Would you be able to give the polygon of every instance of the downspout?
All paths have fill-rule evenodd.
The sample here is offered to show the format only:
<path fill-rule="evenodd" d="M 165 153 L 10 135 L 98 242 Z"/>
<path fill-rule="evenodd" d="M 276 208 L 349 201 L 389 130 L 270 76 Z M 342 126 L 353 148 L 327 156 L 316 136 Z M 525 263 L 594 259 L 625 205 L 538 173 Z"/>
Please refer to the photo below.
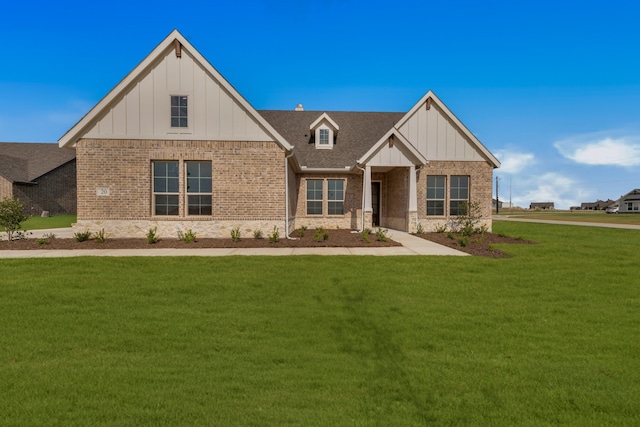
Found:
<path fill-rule="evenodd" d="M 360 167 L 356 161 L 355 166 L 355 167 L 363 171 L 363 185 L 362 193 L 361 214 L 361 228 L 357 231 L 360 233 L 365 229 L 364 224 L 365 212 L 364 214 L 365 206 L 365 201 L 366 181 L 365 183 L 366 177 L 366 171 L 365 169 Z"/>
<path fill-rule="evenodd" d="M 289 181 L 288 174 L 288 161 L 294 154 L 293 147 L 290 154 L 285 157 L 284 167 L 285 169 L 285 235 L 288 240 L 298 240 L 289 236 L 289 195 L 288 186 L 289 188 L 288 181 Z"/>

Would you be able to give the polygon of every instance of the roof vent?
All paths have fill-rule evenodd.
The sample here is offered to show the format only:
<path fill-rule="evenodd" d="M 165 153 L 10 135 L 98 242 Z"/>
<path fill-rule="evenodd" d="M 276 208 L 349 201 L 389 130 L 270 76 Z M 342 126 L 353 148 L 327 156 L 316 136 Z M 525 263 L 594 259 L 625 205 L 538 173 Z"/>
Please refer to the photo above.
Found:
<path fill-rule="evenodd" d="M 295 107 L 295 111 L 304 111 L 303 105 L 300 103 Z"/>

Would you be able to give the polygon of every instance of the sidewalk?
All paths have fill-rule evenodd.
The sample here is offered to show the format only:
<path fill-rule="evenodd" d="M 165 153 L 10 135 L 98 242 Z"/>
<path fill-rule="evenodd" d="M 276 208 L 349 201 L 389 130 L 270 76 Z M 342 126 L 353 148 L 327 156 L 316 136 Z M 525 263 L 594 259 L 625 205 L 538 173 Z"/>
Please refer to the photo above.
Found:
<path fill-rule="evenodd" d="M 128 257 L 135 256 L 201 256 L 205 257 L 228 256 L 284 256 L 307 255 L 333 256 L 340 255 L 365 256 L 402 256 L 429 255 L 469 256 L 467 254 L 411 235 L 405 232 L 394 230 L 389 230 L 388 236 L 403 246 L 387 247 L 327 248 L 232 248 L 190 249 L 114 249 L 98 250 L 94 249 L 86 250 L 8 250 L 0 251 L 0 258 L 52 258 L 94 256 Z M 71 228 L 64 228 L 60 229 L 35 230 L 29 238 L 39 238 L 46 234 L 54 233 L 57 238 L 73 238 L 73 232 Z"/>

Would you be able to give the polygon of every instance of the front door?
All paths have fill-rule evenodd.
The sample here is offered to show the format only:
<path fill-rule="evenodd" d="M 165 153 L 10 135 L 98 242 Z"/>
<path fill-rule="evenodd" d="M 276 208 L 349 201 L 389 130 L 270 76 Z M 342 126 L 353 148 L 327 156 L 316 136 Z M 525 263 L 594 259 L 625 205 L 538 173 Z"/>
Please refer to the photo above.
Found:
<path fill-rule="evenodd" d="M 371 193 L 372 215 L 372 222 L 374 227 L 380 227 L 380 198 L 381 182 L 371 182 Z"/>

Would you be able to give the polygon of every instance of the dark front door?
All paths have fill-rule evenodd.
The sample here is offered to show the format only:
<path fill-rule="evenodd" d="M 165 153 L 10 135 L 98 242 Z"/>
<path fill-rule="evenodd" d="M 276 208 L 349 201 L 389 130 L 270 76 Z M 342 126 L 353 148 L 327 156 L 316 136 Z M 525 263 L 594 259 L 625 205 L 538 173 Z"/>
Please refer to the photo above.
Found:
<path fill-rule="evenodd" d="M 371 192 L 372 214 L 372 222 L 374 227 L 380 227 L 380 191 L 381 187 L 380 182 L 371 182 Z"/>

